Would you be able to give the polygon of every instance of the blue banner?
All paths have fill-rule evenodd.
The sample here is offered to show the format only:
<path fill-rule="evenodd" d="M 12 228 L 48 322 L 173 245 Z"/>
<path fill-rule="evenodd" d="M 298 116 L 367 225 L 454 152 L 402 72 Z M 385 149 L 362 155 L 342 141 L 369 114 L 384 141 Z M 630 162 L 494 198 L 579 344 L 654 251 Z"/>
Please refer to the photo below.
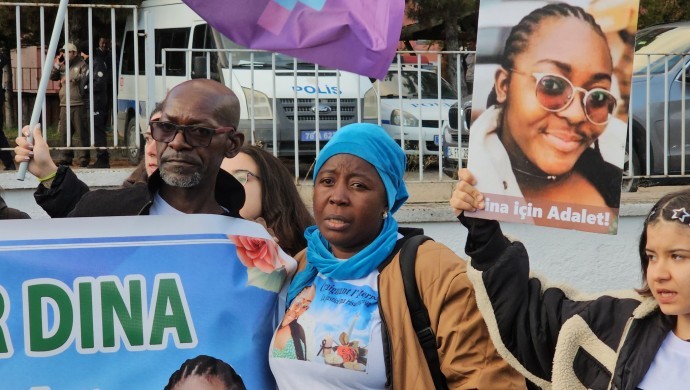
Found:
<path fill-rule="evenodd" d="M 4 241 L 0 241 L 0 376 L 3 389 L 119 389 L 126 388 L 161 389 L 185 360 L 204 354 L 220 359 L 233 366 L 249 389 L 264 389 L 274 386 L 267 360 L 270 342 L 284 296 L 283 283 L 296 267 L 295 261 L 281 251 L 262 226 L 254 223 L 222 216 L 190 215 L 186 216 L 92 218 L 24 221 L 0 221 L 0 228 Z"/>

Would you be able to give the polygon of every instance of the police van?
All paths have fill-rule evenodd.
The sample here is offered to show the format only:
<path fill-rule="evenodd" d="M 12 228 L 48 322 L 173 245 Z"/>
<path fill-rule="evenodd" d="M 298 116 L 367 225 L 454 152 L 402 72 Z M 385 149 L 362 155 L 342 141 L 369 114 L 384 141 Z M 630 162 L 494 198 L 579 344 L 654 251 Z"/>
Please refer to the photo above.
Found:
<path fill-rule="evenodd" d="M 457 92 L 447 81 L 440 77 L 431 65 L 410 65 L 402 64 L 399 69 L 396 63 L 390 67 L 386 77 L 378 84 L 381 91 L 380 105 L 382 127 L 397 141 L 402 143 L 406 153 L 416 155 L 419 151 L 421 138 L 421 148 L 424 155 L 437 155 L 439 150 L 442 146 L 442 136 L 441 125 L 448 116 L 448 112 L 451 106 L 457 102 Z"/>
<path fill-rule="evenodd" d="M 275 146 L 279 156 L 312 156 L 316 154 L 317 138 L 320 147 L 331 138 L 339 126 L 360 121 L 377 121 L 377 96 L 370 79 L 346 72 L 316 66 L 284 55 L 244 49 L 212 28 L 199 16 L 179 0 L 148 0 L 127 20 L 120 56 L 118 103 L 118 128 L 128 147 L 130 161 L 138 162 L 142 155 L 142 142 L 141 133 L 145 130 L 148 116 L 154 105 L 162 100 L 169 89 L 190 78 L 212 78 L 235 90 L 241 105 L 241 118 L 239 130 L 245 133 L 245 139 L 270 150 Z"/>

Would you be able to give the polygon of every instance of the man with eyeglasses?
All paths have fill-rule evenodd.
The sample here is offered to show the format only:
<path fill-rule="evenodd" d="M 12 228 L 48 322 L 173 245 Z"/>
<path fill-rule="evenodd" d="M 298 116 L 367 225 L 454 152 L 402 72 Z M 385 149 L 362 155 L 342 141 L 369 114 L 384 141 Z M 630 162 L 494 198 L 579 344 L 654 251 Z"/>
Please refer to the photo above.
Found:
<path fill-rule="evenodd" d="M 230 89 L 212 80 L 199 79 L 185 82 L 173 88 L 161 104 L 161 118 L 157 121 L 151 121 L 151 134 L 157 145 L 158 169 L 149 179 L 147 188 L 139 186 L 112 191 L 105 190 L 93 191 L 83 197 L 69 216 L 94 216 L 148 214 L 155 215 L 189 213 L 220 214 L 239 217 L 239 210 L 244 203 L 244 191 L 240 183 L 229 174 L 219 169 L 224 157 L 234 157 L 244 141 L 244 135 L 236 131 L 239 122 L 240 108 L 238 99 Z M 116 207 L 104 207 L 103 200 L 106 195 L 114 201 L 120 204 Z M 133 201 L 124 201 L 123 195 L 129 195 Z"/>
<path fill-rule="evenodd" d="M 219 168 L 224 157 L 235 157 L 242 144 L 245 136 L 235 130 L 239 123 L 240 110 L 238 98 L 230 89 L 213 80 L 198 79 L 185 82 L 173 88 L 161 104 L 161 118 L 150 121 L 151 136 L 155 141 L 159 167 L 150 177 L 146 186 L 140 185 L 114 190 L 95 190 L 84 194 L 67 217 L 191 214 L 220 214 L 237 217 L 245 199 L 243 186 L 231 175 Z M 48 179 L 39 177 L 42 182 L 61 179 L 68 175 L 62 165 Z M 25 158 L 35 163 L 30 156 Z"/>

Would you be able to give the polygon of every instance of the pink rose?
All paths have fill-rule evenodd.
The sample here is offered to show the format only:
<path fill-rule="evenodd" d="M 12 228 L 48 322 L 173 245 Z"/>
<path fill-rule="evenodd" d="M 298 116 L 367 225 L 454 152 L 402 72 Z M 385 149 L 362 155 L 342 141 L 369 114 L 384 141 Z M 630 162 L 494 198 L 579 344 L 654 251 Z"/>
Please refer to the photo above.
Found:
<path fill-rule="evenodd" d="M 352 362 L 356 361 L 357 357 L 357 354 L 353 347 L 347 346 L 342 346 L 342 345 L 337 347 L 336 353 L 343 358 L 343 362 Z"/>
<path fill-rule="evenodd" d="M 285 265 L 278 253 L 278 246 L 274 241 L 266 239 L 246 236 L 236 236 L 228 235 L 229 239 L 236 245 L 238 257 L 244 266 L 251 268 L 255 267 L 265 273 L 271 273 L 281 266 Z"/>

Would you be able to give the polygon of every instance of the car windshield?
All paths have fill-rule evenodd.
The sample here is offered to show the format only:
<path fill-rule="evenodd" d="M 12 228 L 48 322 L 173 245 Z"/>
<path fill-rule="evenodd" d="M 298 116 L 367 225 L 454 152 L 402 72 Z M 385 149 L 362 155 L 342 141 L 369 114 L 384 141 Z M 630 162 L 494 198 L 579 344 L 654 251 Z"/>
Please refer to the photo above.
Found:
<path fill-rule="evenodd" d="M 223 35 L 215 32 L 219 49 L 238 50 L 226 55 L 221 55 L 221 66 L 227 68 L 231 61 L 233 67 L 251 67 L 253 63 L 254 68 L 272 68 L 272 53 L 263 51 L 244 51 L 246 48 L 234 42 Z M 295 65 L 295 61 L 294 57 L 276 53 L 275 57 L 276 69 L 293 69 Z M 297 59 L 297 70 L 315 70 L 315 64 L 301 61 Z M 331 69 L 319 65 L 320 70 Z"/>
<path fill-rule="evenodd" d="M 648 70 L 652 74 L 659 74 L 665 72 L 666 63 L 668 62 L 668 69 L 670 69 L 680 61 L 683 53 L 690 53 L 690 26 L 660 26 L 643 30 L 636 35 L 635 54 L 633 66 L 633 74 L 646 74 Z"/>
<path fill-rule="evenodd" d="M 403 70 L 399 79 L 397 71 L 389 71 L 385 79 L 380 81 L 381 94 L 381 98 L 391 98 L 418 99 L 418 72 L 415 70 Z M 436 73 L 428 71 L 421 71 L 421 94 L 422 99 L 438 99 L 438 77 Z M 444 99 L 457 99 L 457 94 L 449 83 L 441 78 L 441 97 Z"/>

